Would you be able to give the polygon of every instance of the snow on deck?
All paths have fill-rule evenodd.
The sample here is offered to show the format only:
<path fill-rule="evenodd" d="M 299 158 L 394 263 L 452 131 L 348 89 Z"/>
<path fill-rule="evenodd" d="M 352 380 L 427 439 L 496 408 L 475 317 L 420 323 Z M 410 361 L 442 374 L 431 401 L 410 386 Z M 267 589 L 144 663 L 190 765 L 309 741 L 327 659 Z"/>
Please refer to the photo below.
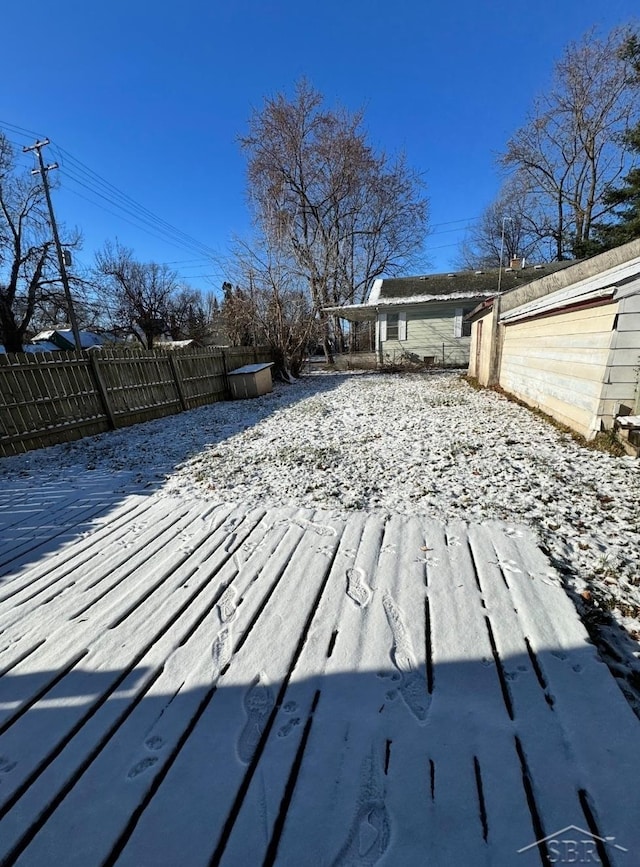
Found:
<path fill-rule="evenodd" d="M 3 864 L 38 865 L 298 865 L 540 865 L 557 861 L 557 842 L 534 842 L 573 826 L 561 839 L 612 838 L 599 853 L 604 864 L 638 864 L 640 857 L 640 726 L 605 665 L 600 661 L 556 575 L 526 528 L 499 522 L 443 524 L 426 516 L 391 516 L 199 502 L 126 490 L 126 480 L 117 479 L 110 500 L 105 479 L 102 507 L 79 487 L 74 494 L 75 533 L 65 495 L 51 492 L 27 512 L 12 508 L 15 492 L 0 493 L 0 860 Z"/>

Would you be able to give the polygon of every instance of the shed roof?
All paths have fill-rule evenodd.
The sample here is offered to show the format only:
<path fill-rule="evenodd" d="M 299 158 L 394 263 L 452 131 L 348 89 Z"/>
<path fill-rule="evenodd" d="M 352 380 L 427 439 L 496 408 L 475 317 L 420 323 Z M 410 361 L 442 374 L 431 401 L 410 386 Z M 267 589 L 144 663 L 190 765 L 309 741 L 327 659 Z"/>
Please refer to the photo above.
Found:
<path fill-rule="evenodd" d="M 274 362 L 267 362 L 265 363 L 260 363 L 248 364 L 234 370 L 228 372 L 228 376 L 235 375 L 239 375 L 256 373 L 264 369 L 274 367 Z"/>
<path fill-rule="evenodd" d="M 48 342 L 54 345 L 57 349 L 72 350 L 75 348 L 75 340 L 72 329 L 56 329 L 44 330 L 40 332 L 32 339 L 32 343 L 39 343 Z M 92 347 L 101 346 L 103 342 L 100 336 L 90 331 L 80 330 L 79 334 L 82 349 L 87 349 Z"/>

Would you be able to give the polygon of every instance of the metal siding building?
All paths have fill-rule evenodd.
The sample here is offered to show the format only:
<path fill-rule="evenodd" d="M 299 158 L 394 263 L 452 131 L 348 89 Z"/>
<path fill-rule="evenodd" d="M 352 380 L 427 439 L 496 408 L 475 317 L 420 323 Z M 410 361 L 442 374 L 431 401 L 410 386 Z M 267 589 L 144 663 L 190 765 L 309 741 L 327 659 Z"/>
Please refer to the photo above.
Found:
<path fill-rule="evenodd" d="M 495 301 L 490 310 L 477 308 L 473 316 L 471 357 L 469 371 L 483 384 L 497 383 L 508 392 L 532 406 L 540 409 L 588 438 L 612 426 L 616 415 L 639 413 L 640 329 L 640 241 L 635 241 L 568 268 L 562 272 L 507 293 Z"/>

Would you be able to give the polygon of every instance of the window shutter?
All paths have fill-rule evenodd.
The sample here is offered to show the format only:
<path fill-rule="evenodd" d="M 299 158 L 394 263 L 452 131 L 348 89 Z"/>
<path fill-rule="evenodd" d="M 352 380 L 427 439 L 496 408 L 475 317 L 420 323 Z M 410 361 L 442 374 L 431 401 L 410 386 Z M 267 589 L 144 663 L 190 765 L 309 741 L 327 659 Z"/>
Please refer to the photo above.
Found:
<path fill-rule="evenodd" d="M 379 316 L 380 340 L 381 342 L 385 342 L 387 339 L 387 314 L 382 312 Z"/>
<path fill-rule="evenodd" d="M 407 325 L 406 312 L 400 312 L 398 322 L 398 337 L 399 341 L 407 341 Z"/>
<path fill-rule="evenodd" d="M 454 331 L 454 337 L 458 338 L 462 337 L 463 313 L 463 308 L 455 308 Z"/>

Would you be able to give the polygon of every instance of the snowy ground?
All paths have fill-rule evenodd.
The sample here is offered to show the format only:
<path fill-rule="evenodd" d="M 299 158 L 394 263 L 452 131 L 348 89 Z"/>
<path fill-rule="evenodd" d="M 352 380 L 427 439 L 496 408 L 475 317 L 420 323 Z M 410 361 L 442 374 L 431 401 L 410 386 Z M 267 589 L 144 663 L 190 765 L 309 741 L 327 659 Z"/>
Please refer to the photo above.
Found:
<path fill-rule="evenodd" d="M 636 641 L 640 638 L 640 462 L 584 449 L 566 435 L 496 393 L 474 391 L 455 372 L 420 375 L 312 375 L 292 386 L 277 386 L 272 394 L 250 401 L 221 403 L 109 434 L 0 460 L 0 480 L 34 477 L 63 481 L 84 472 L 135 469 L 138 486 L 158 485 L 161 494 L 268 506 L 294 505 L 327 509 L 338 514 L 354 510 L 432 516 L 447 522 L 459 518 L 473 523 L 495 518 L 524 523 L 533 528 L 593 625 L 608 610 Z M 627 667 L 640 647 L 603 626 Z"/>
<path fill-rule="evenodd" d="M 151 493 L 123 494 L 73 538 L 56 538 L 46 555 L 25 549 L 24 524 L 8 485 L 0 491 L 0 582 L 0 864 L 21 867 L 177 867 L 419 867 L 549 865 L 566 851 L 566 863 L 638 864 L 640 848 L 640 724 L 597 654 L 558 578 L 527 529 L 498 521 L 479 524 L 353 511 L 338 518 L 320 510 L 215 504 Z M 65 500 L 32 516 L 40 530 L 55 529 L 74 506 Z M 90 490 L 75 478 L 65 491 L 80 503 L 99 489 L 96 473 Z M 601 861 L 595 857 L 592 834 L 608 841 Z M 33 484 L 32 503 L 53 493 Z"/>

